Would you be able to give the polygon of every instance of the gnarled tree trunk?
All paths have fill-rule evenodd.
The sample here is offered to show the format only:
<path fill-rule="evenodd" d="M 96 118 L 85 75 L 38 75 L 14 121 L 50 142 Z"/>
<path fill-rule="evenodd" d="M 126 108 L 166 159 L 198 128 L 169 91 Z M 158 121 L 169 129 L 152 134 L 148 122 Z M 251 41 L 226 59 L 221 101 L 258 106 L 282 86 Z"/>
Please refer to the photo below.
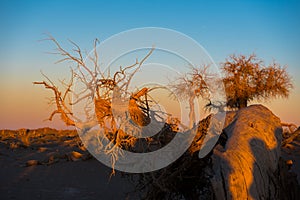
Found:
<path fill-rule="evenodd" d="M 260 105 L 254 105 L 242 109 L 235 113 L 229 113 L 231 119 L 223 133 L 227 135 L 227 140 L 225 144 L 216 146 L 212 155 L 212 168 L 210 172 L 212 178 L 210 179 L 214 193 L 216 199 L 280 199 L 284 197 L 291 199 L 281 186 L 282 184 L 280 174 L 284 174 L 279 170 L 285 170 L 278 166 L 282 164 L 280 161 L 281 151 L 282 131 L 280 119 L 275 116 L 270 110 Z"/>

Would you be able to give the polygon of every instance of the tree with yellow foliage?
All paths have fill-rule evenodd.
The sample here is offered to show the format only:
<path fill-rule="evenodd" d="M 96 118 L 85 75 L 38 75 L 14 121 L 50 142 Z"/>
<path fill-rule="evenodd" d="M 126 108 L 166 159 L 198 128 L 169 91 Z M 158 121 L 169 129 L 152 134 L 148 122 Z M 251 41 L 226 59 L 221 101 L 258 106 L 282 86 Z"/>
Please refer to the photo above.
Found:
<path fill-rule="evenodd" d="M 227 107 L 235 109 L 235 108 L 239 109 L 247 106 L 249 102 L 255 99 L 257 100 L 264 99 L 283 97 L 288 97 L 290 91 L 293 87 L 291 80 L 291 78 L 287 72 L 286 67 L 282 67 L 279 63 L 274 62 L 267 66 L 264 66 L 263 62 L 259 59 L 253 54 L 249 56 L 241 55 L 232 55 L 222 64 L 222 68 L 224 75 L 223 81 L 227 98 Z"/>

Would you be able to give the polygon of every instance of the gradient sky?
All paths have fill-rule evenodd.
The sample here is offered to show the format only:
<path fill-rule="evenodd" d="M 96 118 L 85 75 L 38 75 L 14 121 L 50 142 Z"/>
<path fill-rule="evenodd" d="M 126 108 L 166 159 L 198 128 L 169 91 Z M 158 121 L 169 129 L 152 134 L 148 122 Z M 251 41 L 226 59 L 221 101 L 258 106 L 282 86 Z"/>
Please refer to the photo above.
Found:
<path fill-rule="evenodd" d="M 70 38 L 89 52 L 92 48 L 91 44 L 94 38 L 98 38 L 102 41 L 115 34 L 129 29 L 143 27 L 162 27 L 176 30 L 193 38 L 205 48 L 217 64 L 223 61 L 229 55 L 235 53 L 248 54 L 254 52 L 268 64 L 274 59 L 283 65 L 288 65 L 288 72 L 292 75 L 295 88 L 292 91 L 289 99 L 271 100 L 263 103 L 285 122 L 292 122 L 300 125 L 300 65 L 300 1 L 294 1 L 159 1 L 123 1 L 41 1 L 24 1 L 0 0 L 0 85 L 0 129 L 34 128 L 47 126 L 59 128 L 66 128 L 58 119 L 53 122 L 43 122 L 53 109 L 47 105 L 47 97 L 51 97 L 51 93 L 38 86 L 34 86 L 31 82 L 42 80 L 40 69 L 54 80 L 68 77 L 69 69 L 67 64 L 54 64 L 58 57 L 44 53 L 53 50 L 54 46 L 48 42 L 38 42 L 45 37 L 44 33 L 49 33 L 65 45 Z"/>

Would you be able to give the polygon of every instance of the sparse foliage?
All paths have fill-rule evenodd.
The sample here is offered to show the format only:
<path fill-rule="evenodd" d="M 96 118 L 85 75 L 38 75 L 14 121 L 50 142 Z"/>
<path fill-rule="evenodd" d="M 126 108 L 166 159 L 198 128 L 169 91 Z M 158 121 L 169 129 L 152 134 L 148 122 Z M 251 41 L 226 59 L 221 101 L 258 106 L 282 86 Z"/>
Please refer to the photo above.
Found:
<path fill-rule="evenodd" d="M 231 108 L 241 108 L 246 107 L 249 102 L 255 99 L 265 99 L 281 97 L 288 97 L 290 90 L 293 86 L 291 82 L 291 78 L 287 72 L 286 67 L 282 67 L 277 63 L 274 62 L 268 66 L 264 66 L 263 62 L 259 59 L 253 54 L 249 56 L 239 55 L 240 56 L 233 55 L 229 57 L 223 65 L 222 68 L 225 76 L 223 80 L 227 97 L 227 106 Z"/>
<path fill-rule="evenodd" d="M 189 118 L 190 124 L 190 128 L 194 126 L 195 120 L 195 109 L 194 102 L 195 98 L 199 98 L 200 97 L 205 99 L 209 99 L 210 90 L 208 82 L 210 82 L 213 78 L 213 74 L 212 74 L 208 72 L 209 66 L 205 66 L 201 68 L 191 67 L 191 72 L 184 75 L 180 77 L 179 78 L 172 86 L 174 89 L 175 94 L 179 96 L 180 98 L 184 98 L 188 99 L 190 108 Z"/>

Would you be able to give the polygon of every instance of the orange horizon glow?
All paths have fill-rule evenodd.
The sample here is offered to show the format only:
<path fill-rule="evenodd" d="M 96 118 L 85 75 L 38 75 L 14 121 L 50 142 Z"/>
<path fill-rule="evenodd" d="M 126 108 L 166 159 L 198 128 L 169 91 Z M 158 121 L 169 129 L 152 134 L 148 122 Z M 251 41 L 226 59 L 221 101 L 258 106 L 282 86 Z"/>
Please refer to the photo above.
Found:
<path fill-rule="evenodd" d="M 42 86 L 34 85 L 30 82 L 25 83 L 20 81 L 21 82 L 14 82 L 4 89 L 2 84 L 0 88 L 4 95 L 2 97 L 0 107 L 0 129 L 14 129 L 27 128 L 31 129 L 49 127 L 59 129 L 73 129 L 73 127 L 68 127 L 60 120 L 60 116 L 58 115 L 51 121 L 47 120 L 54 108 L 54 105 L 50 106 L 48 104 L 48 98 L 52 97 L 52 92 L 45 90 Z M 300 99 L 300 92 L 296 93 L 299 89 L 296 85 L 295 88 L 291 93 L 289 99 L 273 99 L 268 102 L 252 102 L 252 104 L 259 103 L 269 108 L 274 114 L 280 118 L 282 122 L 293 123 L 298 126 L 300 125 L 300 121 L 298 113 L 299 109 L 299 104 L 298 99 Z M 167 110 L 171 110 L 176 105 L 168 105 L 171 101 L 165 97 L 165 101 L 160 103 L 167 105 Z M 201 118 L 207 114 L 201 109 L 200 117 Z M 178 110 L 174 112 L 174 115 L 178 114 Z M 202 106 L 201 102 L 199 106 Z"/>

